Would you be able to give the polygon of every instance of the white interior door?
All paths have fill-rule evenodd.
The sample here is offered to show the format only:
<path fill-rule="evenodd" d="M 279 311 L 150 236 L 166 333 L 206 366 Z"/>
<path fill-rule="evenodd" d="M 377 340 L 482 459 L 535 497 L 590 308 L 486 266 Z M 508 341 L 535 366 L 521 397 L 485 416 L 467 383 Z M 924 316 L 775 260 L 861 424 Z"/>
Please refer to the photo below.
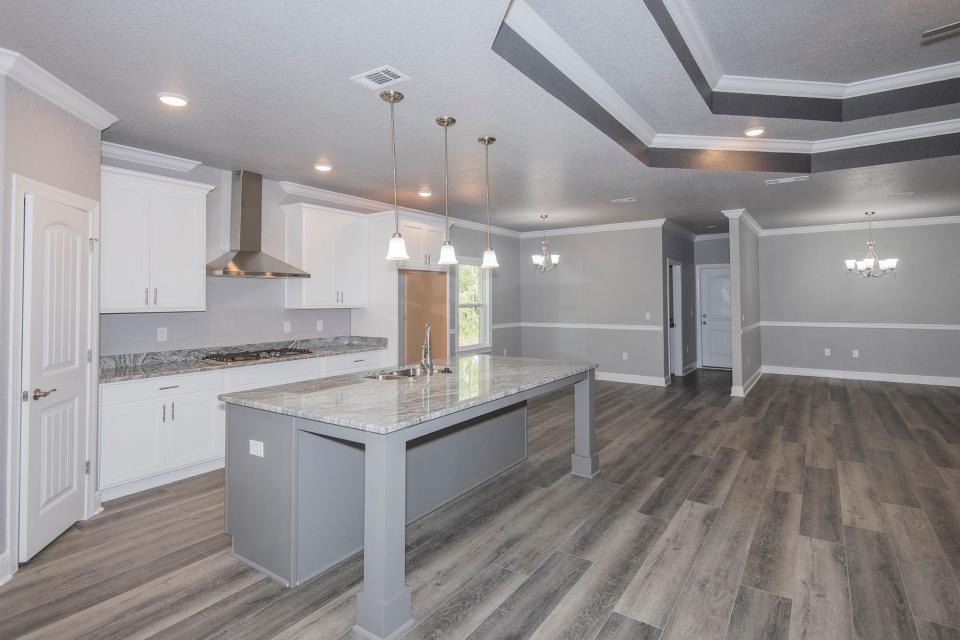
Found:
<path fill-rule="evenodd" d="M 85 442 L 87 433 L 89 369 L 87 365 L 87 351 L 90 347 L 90 277 L 91 253 L 88 247 L 91 221 L 89 212 L 29 193 L 25 198 L 22 372 L 22 387 L 26 394 L 22 407 L 21 444 L 20 527 L 19 555 L 21 561 L 29 559 L 75 522 L 84 517 Z"/>
<path fill-rule="evenodd" d="M 681 272 L 682 266 L 677 263 L 669 263 L 668 268 L 668 316 L 669 342 L 668 346 L 670 371 L 673 375 L 683 376 L 683 361 L 682 298 L 681 288 L 682 284 Z"/>
<path fill-rule="evenodd" d="M 702 267 L 700 271 L 700 280 L 699 287 L 700 297 L 699 304 L 700 310 L 701 364 L 706 367 L 732 368 L 732 338 L 730 308 L 731 292 L 729 266 L 721 267 Z"/>

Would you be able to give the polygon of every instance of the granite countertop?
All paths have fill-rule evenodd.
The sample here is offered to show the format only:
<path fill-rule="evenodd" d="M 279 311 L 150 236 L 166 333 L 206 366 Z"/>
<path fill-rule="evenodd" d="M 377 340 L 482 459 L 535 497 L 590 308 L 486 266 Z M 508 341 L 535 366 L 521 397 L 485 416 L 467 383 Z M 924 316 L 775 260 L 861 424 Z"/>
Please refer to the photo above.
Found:
<path fill-rule="evenodd" d="M 386 369 L 364 372 L 221 395 L 220 399 L 230 404 L 254 408 L 381 434 L 385 434 L 594 369 L 595 364 L 485 355 L 468 355 L 435 362 L 435 371 L 448 365 L 453 372 L 402 380 L 374 380 L 363 377 Z"/>
<path fill-rule="evenodd" d="M 100 383 L 107 383 L 174 375 L 303 359 L 380 350 L 388 348 L 386 338 L 354 336 L 246 344 L 212 348 L 168 351 L 102 356 L 99 363 Z M 244 351 L 260 351 L 281 348 L 309 349 L 309 354 L 230 363 L 204 360 L 208 354 Z"/>

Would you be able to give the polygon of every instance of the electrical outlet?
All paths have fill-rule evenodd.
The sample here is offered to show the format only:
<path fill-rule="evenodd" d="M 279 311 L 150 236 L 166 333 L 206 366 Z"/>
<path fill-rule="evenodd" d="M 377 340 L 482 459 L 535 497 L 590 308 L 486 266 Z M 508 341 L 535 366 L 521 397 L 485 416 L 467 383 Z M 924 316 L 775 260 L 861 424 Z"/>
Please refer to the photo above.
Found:
<path fill-rule="evenodd" d="M 322 320 L 317 320 L 316 323 L 316 331 L 321 333 L 324 329 L 324 321 Z"/>
<path fill-rule="evenodd" d="M 286 320 L 284 321 L 283 322 L 283 333 L 290 333 L 291 331 L 291 321 L 287 320 Z"/>
<path fill-rule="evenodd" d="M 857 358 L 859 358 L 859 350 L 857 349 L 853 349 L 852 352 L 852 357 L 856 359 Z"/>
<path fill-rule="evenodd" d="M 831 355 L 831 349 L 829 348 L 824 348 L 824 354 L 826 357 L 830 357 Z"/>
<path fill-rule="evenodd" d="M 690 351 L 689 345 L 688 344 L 685 348 L 685 353 L 689 353 Z"/>
<path fill-rule="evenodd" d="M 261 441 L 253 440 L 249 440 L 249 453 L 251 456 L 264 457 L 264 443 Z"/>
<path fill-rule="evenodd" d="M 166 342 L 168 338 L 168 331 L 166 327 L 158 327 L 156 336 L 157 342 Z"/>
<path fill-rule="evenodd" d="M 646 312 L 645 314 L 645 318 L 646 320 L 650 320 L 651 318 L 651 312 Z"/>
<path fill-rule="evenodd" d="M 623 353 L 622 351 L 622 360 L 626 361 L 627 359 L 628 361 L 629 356 L 628 352 L 624 351 Z"/>
<path fill-rule="evenodd" d="M 503 350 L 503 355 L 506 356 L 507 356 L 507 350 L 505 347 Z"/>
<path fill-rule="evenodd" d="M 751 362 L 751 358 L 749 354 L 747 354 L 747 364 L 749 365 Z"/>

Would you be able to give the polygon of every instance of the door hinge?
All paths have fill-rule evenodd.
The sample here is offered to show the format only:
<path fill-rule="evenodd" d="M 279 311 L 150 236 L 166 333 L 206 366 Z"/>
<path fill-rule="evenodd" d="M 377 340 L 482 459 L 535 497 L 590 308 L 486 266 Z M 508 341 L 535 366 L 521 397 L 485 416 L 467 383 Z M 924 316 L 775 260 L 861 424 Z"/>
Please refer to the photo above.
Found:
<path fill-rule="evenodd" d="M 90 238 L 89 239 L 89 251 L 92 255 L 93 252 L 94 254 L 95 244 L 100 239 L 92 237 Z"/>
<path fill-rule="evenodd" d="M 89 475 L 91 470 L 91 463 L 89 460 L 85 461 L 85 475 Z"/>

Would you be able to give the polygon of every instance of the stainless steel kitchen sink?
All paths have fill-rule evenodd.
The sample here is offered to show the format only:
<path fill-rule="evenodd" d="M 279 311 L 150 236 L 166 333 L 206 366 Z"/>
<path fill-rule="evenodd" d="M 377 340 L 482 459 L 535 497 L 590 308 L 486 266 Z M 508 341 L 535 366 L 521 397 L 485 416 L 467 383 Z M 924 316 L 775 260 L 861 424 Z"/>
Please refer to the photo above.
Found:
<path fill-rule="evenodd" d="M 415 366 L 364 376 L 368 379 L 379 380 L 397 380 L 408 379 L 410 380 L 427 375 L 426 370 L 419 366 Z M 443 369 L 435 369 L 434 374 L 452 373 L 448 367 Z"/>

